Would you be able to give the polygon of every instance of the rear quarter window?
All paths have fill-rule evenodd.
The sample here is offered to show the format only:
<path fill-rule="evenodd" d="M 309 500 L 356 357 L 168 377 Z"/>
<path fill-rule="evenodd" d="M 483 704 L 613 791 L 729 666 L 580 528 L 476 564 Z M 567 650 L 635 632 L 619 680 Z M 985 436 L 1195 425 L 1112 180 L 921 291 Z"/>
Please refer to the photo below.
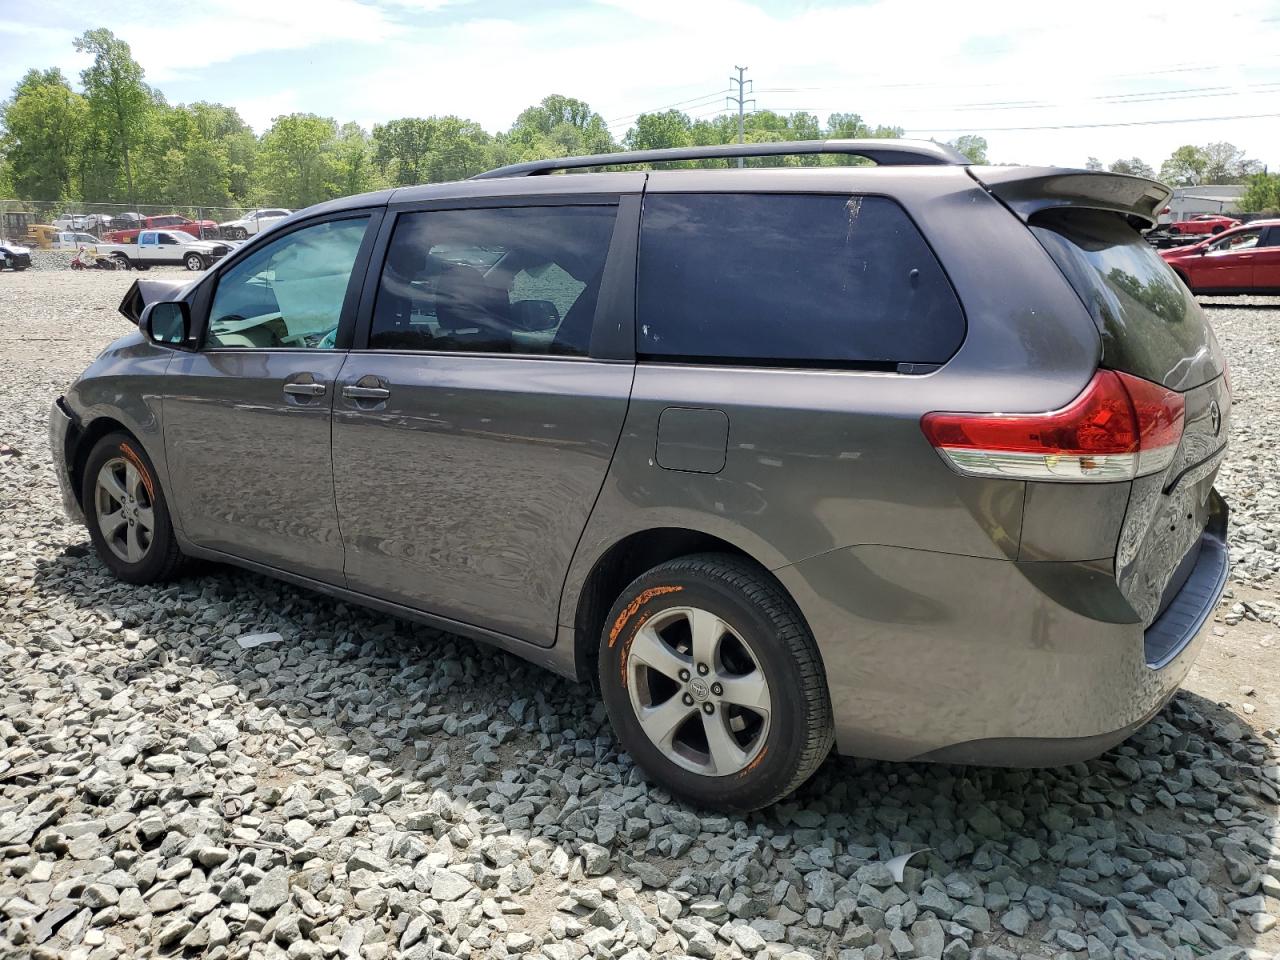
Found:
<path fill-rule="evenodd" d="M 731 362 L 892 368 L 901 363 L 940 364 L 950 358 L 965 337 L 965 321 L 958 298 L 923 236 L 897 202 L 876 196 L 717 193 L 713 194 L 649 194 L 644 202 L 639 258 L 637 353 L 650 358 Z"/>
<path fill-rule="evenodd" d="M 1103 364 L 1180 390 L 1203 383 L 1218 367 L 1216 342 L 1201 309 L 1185 285 L 1140 234 L 1115 213 L 1088 210 L 1054 210 L 1033 217 L 1031 228 L 1088 308 L 1103 339 Z"/>

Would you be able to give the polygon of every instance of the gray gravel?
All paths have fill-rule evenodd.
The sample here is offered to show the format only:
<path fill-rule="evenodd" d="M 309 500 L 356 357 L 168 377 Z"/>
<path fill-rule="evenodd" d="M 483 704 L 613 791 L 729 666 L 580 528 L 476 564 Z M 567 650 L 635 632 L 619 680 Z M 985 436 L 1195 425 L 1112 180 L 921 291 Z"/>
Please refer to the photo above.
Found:
<path fill-rule="evenodd" d="M 110 579 L 91 555 L 85 533 L 62 519 L 44 445 L 46 405 L 125 323 L 112 312 L 131 277 L 67 272 L 0 277 L 0 556 L 5 593 L 0 615 L 0 956 L 386 958 L 818 958 L 1226 958 L 1275 956 L 1280 889 L 1280 767 L 1275 736 L 1188 692 L 1130 741 L 1097 761 L 1043 772 L 830 760 L 794 800 L 745 819 L 687 808 L 646 784 L 615 744 L 594 693 L 484 647 L 232 570 L 207 568 L 174 586 L 133 588 Z M 1275 568 L 1278 311 L 1236 307 L 1212 315 L 1235 366 L 1235 448 L 1222 484 L 1235 509 L 1236 589 L 1253 591 Z M 238 635 L 279 631 L 282 641 L 242 650 Z M 897 883 L 887 861 L 921 849 Z"/>

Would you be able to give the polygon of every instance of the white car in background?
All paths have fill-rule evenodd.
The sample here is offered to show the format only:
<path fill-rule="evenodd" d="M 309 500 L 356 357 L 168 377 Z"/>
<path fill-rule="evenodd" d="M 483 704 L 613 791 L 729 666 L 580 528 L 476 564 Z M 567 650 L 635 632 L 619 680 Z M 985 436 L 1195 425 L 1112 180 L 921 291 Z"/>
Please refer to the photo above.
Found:
<path fill-rule="evenodd" d="M 222 237 L 234 240 L 244 240 L 279 222 L 291 215 L 292 211 L 284 208 L 264 208 L 251 211 L 239 219 L 219 224 L 219 232 Z"/>
<path fill-rule="evenodd" d="M 100 239 L 89 233 L 81 232 L 61 231 L 52 235 L 50 249 L 76 251 L 82 246 L 94 246 L 100 243 Z"/>

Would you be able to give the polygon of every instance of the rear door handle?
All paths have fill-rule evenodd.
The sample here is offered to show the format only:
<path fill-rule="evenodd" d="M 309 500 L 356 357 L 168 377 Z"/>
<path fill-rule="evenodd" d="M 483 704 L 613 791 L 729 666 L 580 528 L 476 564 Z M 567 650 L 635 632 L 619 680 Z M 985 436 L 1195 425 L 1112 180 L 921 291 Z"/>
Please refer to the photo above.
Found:
<path fill-rule="evenodd" d="M 389 398 L 390 392 L 387 388 L 355 385 L 349 385 L 342 388 L 342 397 L 350 399 L 373 399 L 380 400 Z"/>
<path fill-rule="evenodd" d="M 325 384 L 319 383 L 305 383 L 291 382 L 284 385 L 283 389 L 284 393 L 297 396 L 312 397 L 319 397 L 325 395 L 326 389 Z"/>

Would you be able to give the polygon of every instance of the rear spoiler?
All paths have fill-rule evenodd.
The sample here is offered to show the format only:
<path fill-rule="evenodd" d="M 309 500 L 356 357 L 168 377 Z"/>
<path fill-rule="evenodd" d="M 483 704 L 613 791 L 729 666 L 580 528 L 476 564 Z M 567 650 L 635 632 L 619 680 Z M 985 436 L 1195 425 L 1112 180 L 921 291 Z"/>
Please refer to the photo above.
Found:
<path fill-rule="evenodd" d="M 1013 167 L 971 166 L 967 170 L 975 180 L 1025 221 L 1045 209 L 1076 208 L 1110 211 L 1122 215 L 1139 230 L 1155 227 L 1160 212 L 1172 197 L 1172 190 L 1163 184 L 1146 178 L 1120 174 L 1045 167 Z"/>

